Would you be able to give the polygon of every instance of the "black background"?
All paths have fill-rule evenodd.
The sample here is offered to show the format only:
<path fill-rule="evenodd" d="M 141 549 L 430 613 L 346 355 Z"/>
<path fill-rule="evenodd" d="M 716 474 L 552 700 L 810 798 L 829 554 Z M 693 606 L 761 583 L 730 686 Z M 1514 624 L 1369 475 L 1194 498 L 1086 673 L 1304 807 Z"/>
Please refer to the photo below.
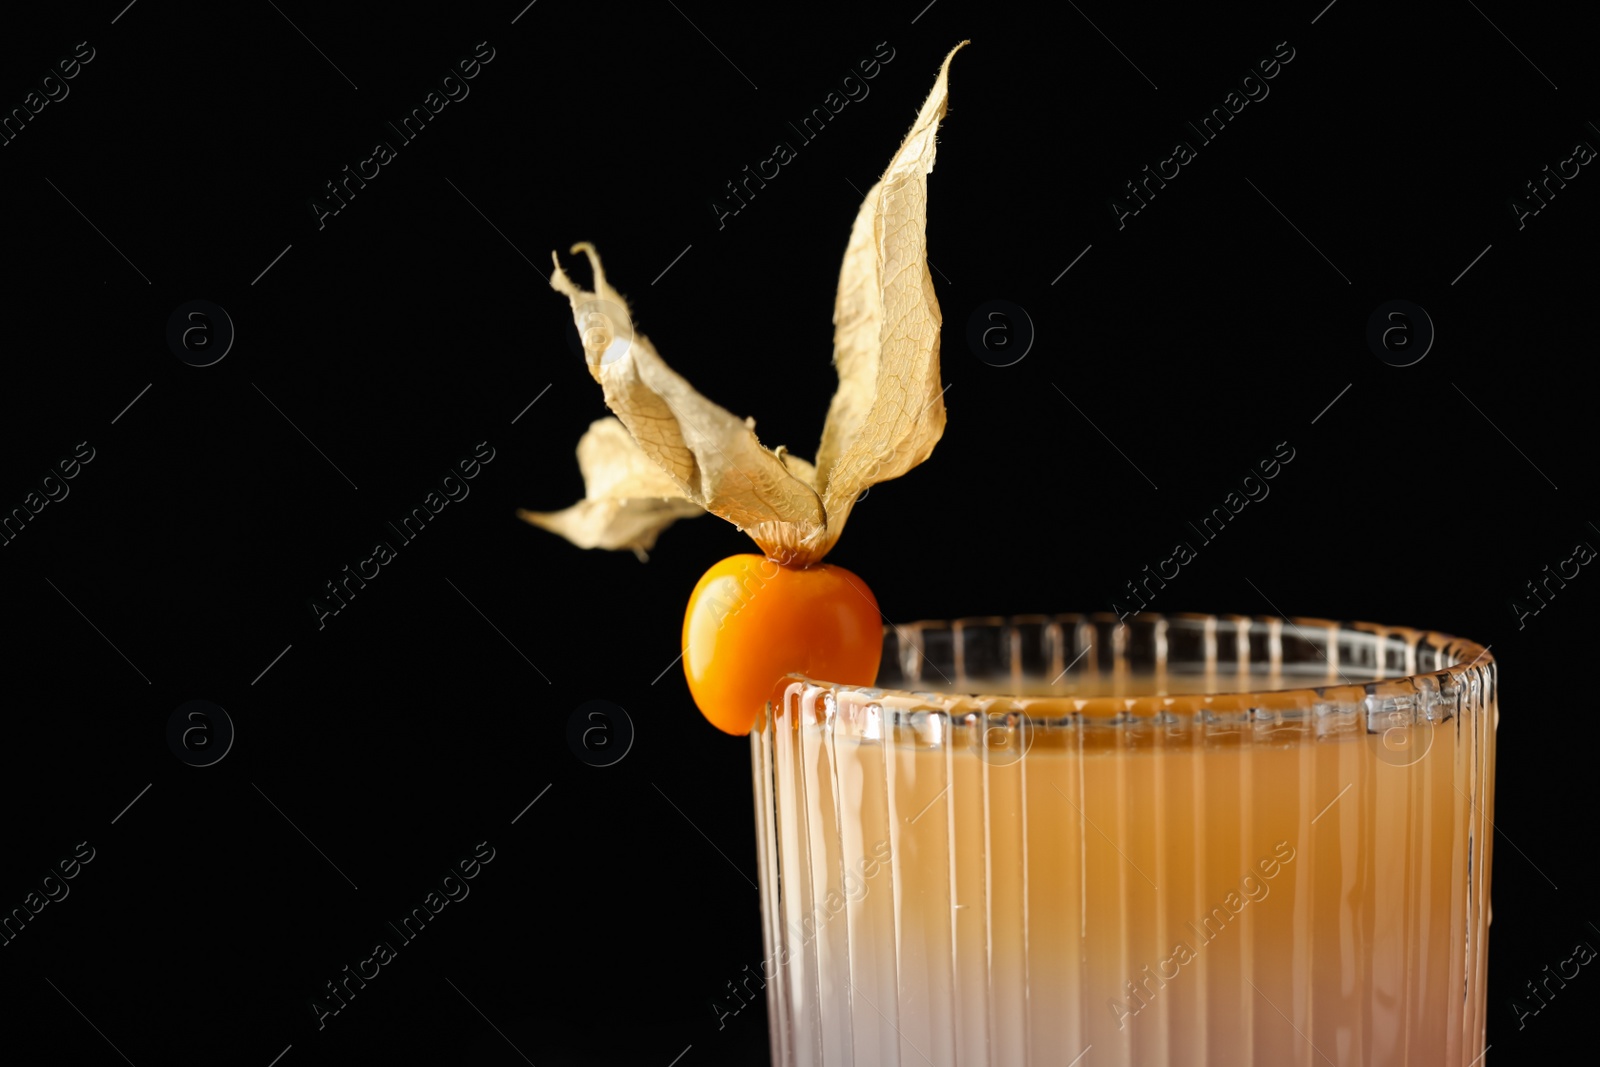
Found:
<path fill-rule="evenodd" d="M 1520 230 L 1507 200 L 1581 140 L 1600 145 L 1589 42 L 1576 15 L 1472 4 L 1145 8 L 923 2 L 875 7 L 535 4 L 349 5 L 335 18 L 300 3 L 213 5 L 113 0 L 10 25 L 0 44 L 0 103 L 7 111 L 83 39 L 96 56 L 0 155 L 7 224 L 0 503 L 8 513 L 81 440 L 96 458 L 0 552 L 0 600 L 6 607 L 3 909 L 86 839 L 96 858 L 0 955 L 8 1033 L 30 1062 L 518 1064 L 765 1063 L 765 1005 L 719 1022 L 709 1003 L 761 953 L 747 746 L 703 722 L 674 663 L 685 597 L 704 568 L 750 543 L 718 518 L 679 523 L 643 565 L 626 553 L 583 552 L 514 518 L 516 507 L 556 510 L 583 493 L 572 447 L 604 404 L 567 338 L 568 304 L 545 286 L 550 250 L 590 239 L 666 360 L 773 443 L 812 454 L 832 387 L 830 312 L 848 224 L 959 39 L 927 226 L 941 307 L 948 429 L 929 463 L 870 492 L 832 559 L 868 579 L 890 619 L 1101 609 L 1281 441 L 1296 450 L 1271 491 L 1181 572 L 1150 608 L 1380 620 L 1492 642 L 1503 684 L 1489 991 L 1491 1062 L 1540 1063 L 1586 1032 L 1600 989 L 1588 967 L 1519 1028 L 1511 998 L 1593 929 L 1591 746 L 1569 720 L 1591 704 L 1589 617 L 1600 581 L 1584 570 L 1521 627 L 1509 599 L 1595 530 L 1590 315 L 1599 180 L 1585 168 Z M 319 1032 L 308 1003 L 480 840 L 496 850 L 471 888 Z M 495 451 L 470 489 L 320 630 L 310 601 L 482 440 Z M 321 228 L 307 204 L 481 40 L 495 51 L 469 89 Z M 1295 56 L 1214 142 L 1120 229 L 1108 201 L 1283 40 Z M 894 57 L 813 143 L 721 228 L 709 203 L 884 41 Z M 197 697 L 225 707 L 238 735 L 222 763 L 186 767 L 166 746 L 168 715 Z M 1395 298 L 1427 308 L 1438 340 L 1416 366 L 1390 367 L 1364 341 L 1369 312 Z M 225 307 L 238 337 L 220 364 L 187 366 L 165 344 L 167 316 L 193 298 Z M 596 769 L 568 748 L 567 717 L 592 698 L 625 707 L 637 733 L 623 761 Z M 966 344 L 968 317 L 993 298 L 1024 307 L 1037 334 L 1021 363 L 991 367 Z"/>

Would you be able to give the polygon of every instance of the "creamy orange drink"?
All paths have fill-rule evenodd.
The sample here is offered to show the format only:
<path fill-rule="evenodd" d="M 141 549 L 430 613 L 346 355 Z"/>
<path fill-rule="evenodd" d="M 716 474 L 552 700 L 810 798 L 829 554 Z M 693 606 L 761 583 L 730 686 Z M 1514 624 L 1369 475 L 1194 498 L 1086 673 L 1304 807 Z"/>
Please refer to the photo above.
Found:
<path fill-rule="evenodd" d="M 1453 1065 L 1482 1062 L 1493 749 L 1493 665 L 1477 646 L 1435 634 L 1297 620 L 1143 616 L 1129 625 L 1067 617 L 910 626 L 889 632 L 881 690 L 794 681 L 752 735 L 767 956 L 764 964 L 776 1064 L 1061 1064 L 1128 1065 Z M 949 697 L 932 690 L 1046 693 L 1017 699 Z"/>

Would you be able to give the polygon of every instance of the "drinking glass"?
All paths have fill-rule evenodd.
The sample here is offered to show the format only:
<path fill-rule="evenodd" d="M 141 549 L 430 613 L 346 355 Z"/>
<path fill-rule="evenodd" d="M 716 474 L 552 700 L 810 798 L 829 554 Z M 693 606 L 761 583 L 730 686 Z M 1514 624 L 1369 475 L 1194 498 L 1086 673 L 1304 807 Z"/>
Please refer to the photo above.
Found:
<path fill-rule="evenodd" d="M 1108 614 L 979 618 L 888 627 L 877 687 L 843 686 L 793 675 L 751 731 L 765 956 L 756 982 L 766 988 L 774 1065 L 923 1065 L 1272 1065 L 1477 1065 L 1483 1061 L 1496 697 L 1494 660 L 1475 643 L 1416 629 L 1318 620 L 1144 613 L 1124 624 Z"/>

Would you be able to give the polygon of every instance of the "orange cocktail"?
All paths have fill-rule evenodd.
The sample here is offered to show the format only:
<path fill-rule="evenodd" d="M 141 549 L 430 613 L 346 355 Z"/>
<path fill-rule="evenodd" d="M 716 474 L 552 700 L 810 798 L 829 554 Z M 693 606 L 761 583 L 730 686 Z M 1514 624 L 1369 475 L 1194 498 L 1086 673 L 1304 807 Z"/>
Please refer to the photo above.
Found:
<path fill-rule="evenodd" d="M 1477 646 L 1433 633 L 1305 620 L 1146 616 L 1121 628 L 1114 619 L 1062 617 L 915 625 L 888 632 L 881 690 L 796 681 L 752 735 L 774 1061 L 779 1064 L 1067 1064 L 1092 1047 L 1085 1065 L 1471 1064 L 1482 1056 L 1496 668 Z M 1033 695 L 973 699 L 945 694 L 975 691 Z"/>

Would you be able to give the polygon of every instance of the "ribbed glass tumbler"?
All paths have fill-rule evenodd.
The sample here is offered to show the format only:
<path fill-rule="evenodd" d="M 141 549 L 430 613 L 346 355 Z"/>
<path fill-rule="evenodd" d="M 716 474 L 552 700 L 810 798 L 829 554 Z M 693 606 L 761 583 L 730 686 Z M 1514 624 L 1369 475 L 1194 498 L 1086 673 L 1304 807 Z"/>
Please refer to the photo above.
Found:
<path fill-rule="evenodd" d="M 1123 625 L 1113 617 L 1071 615 L 924 623 L 887 629 L 878 689 L 794 678 L 751 733 L 773 1063 L 787 1067 L 973 1065 L 1460 1067 L 1482 1064 L 1496 705 L 1495 664 L 1479 645 L 1436 633 L 1325 620 L 1143 614 Z"/>

